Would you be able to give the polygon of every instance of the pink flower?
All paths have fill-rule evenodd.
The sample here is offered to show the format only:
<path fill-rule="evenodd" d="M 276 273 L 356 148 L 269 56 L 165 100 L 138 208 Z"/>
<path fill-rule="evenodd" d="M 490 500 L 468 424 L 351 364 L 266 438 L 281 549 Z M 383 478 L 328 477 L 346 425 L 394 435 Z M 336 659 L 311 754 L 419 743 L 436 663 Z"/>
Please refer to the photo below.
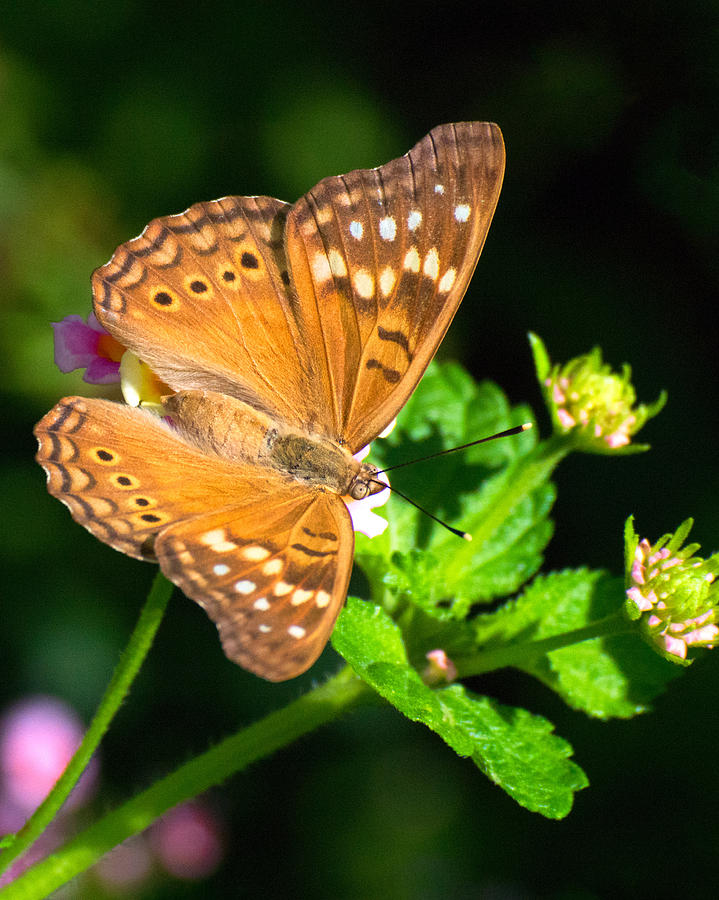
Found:
<path fill-rule="evenodd" d="M 441 649 L 437 649 L 426 653 L 428 664 L 421 676 L 427 685 L 436 685 L 450 683 L 457 679 L 458 673 L 455 664 L 447 655 L 445 651 Z"/>
<path fill-rule="evenodd" d="M 20 702 L 6 713 L 0 721 L 0 775 L 4 797 L 26 817 L 42 802 L 66 767 L 82 738 L 83 728 L 74 711 L 60 700 L 50 697 L 35 697 Z M 82 804 L 94 789 L 97 773 L 97 763 L 93 760 L 68 799 L 65 809 L 72 809 Z"/>
<path fill-rule="evenodd" d="M 61 322 L 52 323 L 54 334 L 54 353 L 55 363 L 62 372 L 67 373 L 80 368 L 86 369 L 83 379 L 86 383 L 103 384 L 118 382 L 120 378 L 120 361 L 126 348 L 102 328 L 92 311 L 85 322 L 80 315 L 68 315 Z"/>
<path fill-rule="evenodd" d="M 623 366 L 621 372 L 615 372 L 603 362 L 601 351 L 597 348 L 562 365 L 552 365 L 543 342 L 535 335 L 530 335 L 537 373 L 556 431 L 561 434 L 572 434 L 576 446 L 587 452 L 606 453 L 619 451 L 630 452 L 647 448 L 632 443 L 632 439 L 644 424 L 661 410 L 667 397 L 663 394 L 651 405 L 637 404 L 629 366 Z"/>
<path fill-rule="evenodd" d="M 187 802 L 173 809 L 160 819 L 153 828 L 152 835 L 153 847 L 160 862 L 168 873 L 179 879 L 196 880 L 207 877 L 213 873 L 221 861 L 224 854 L 224 849 L 220 823 L 208 806 L 199 802 Z"/>

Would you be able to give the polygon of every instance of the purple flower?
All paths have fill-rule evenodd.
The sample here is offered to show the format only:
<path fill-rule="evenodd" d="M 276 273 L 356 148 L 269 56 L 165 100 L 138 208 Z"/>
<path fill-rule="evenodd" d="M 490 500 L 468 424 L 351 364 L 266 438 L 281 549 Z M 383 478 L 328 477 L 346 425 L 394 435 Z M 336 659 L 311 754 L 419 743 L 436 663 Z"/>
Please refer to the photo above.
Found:
<path fill-rule="evenodd" d="M 61 322 L 52 323 L 54 334 L 54 353 L 55 363 L 62 372 L 67 373 L 80 368 L 86 369 L 83 379 L 86 383 L 103 384 L 112 383 L 120 381 L 120 361 L 126 348 L 105 331 L 91 311 L 85 323 L 80 315 L 68 315 Z"/>

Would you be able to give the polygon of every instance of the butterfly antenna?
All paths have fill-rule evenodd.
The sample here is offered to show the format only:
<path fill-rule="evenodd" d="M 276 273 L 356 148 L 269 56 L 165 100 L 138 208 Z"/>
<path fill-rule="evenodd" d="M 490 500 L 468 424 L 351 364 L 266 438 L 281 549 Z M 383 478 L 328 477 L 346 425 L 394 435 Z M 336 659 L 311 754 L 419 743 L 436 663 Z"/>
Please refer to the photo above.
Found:
<path fill-rule="evenodd" d="M 532 423 L 525 423 L 498 433 L 455 447 L 402 463 L 380 470 L 377 474 L 388 472 L 406 466 L 432 459 L 450 453 L 466 449 L 472 446 L 499 438 L 518 434 L 531 428 Z M 387 485 L 391 491 L 399 496 L 415 508 L 452 533 L 468 541 L 472 540 L 471 534 L 455 528 L 446 523 L 391 485 Z"/>
<path fill-rule="evenodd" d="M 410 465 L 439 457 L 440 456 L 466 449 L 473 446 L 499 438 L 505 437 L 521 433 L 532 428 L 532 423 L 525 423 L 498 433 L 455 447 L 433 453 L 429 455 L 397 464 L 380 470 L 378 474 L 395 470 Z"/>
<path fill-rule="evenodd" d="M 381 481 L 375 482 L 381 484 L 383 488 L 388 488 L 418 510 L 442 526 L 455 535 L 468 541 L 472 541 L 472 535 L 468 533 L 455 528 L 451 526 L 424 508 L 393 486 Z"/>

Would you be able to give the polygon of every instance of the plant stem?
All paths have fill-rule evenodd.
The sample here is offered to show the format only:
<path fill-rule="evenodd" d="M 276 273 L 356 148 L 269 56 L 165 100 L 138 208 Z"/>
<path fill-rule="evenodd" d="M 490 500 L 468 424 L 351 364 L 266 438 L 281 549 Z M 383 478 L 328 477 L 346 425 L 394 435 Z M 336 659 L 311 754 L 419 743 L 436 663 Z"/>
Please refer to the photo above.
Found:
<path fill-rule="evenodd" d="M 23 874 L 0 893 L 3 900 L 36 900 L 42 898 L 94 864 L 105 853 L 131 836 L 142 831 L 169 809 L 222 782 L 251 763 L 266 756 L 329 721 L 362 702 L 374 702 L 374 692 L 346 666 L 336 676 L 282 709 L 274 712 L 185 764 L 94 824 L 58 851 Z"/>
<path fill-rule="evenodd" d="M 0 873 L 5 871 L 11 863 L 30 847 L 53 819 L 78 781 L 107 730 L 120 705 L 123 701 L 151 646 L 162 619 L 174 586 L 158 571 L 137 623 L 92 721 L 81 743 L 65 770 L 43 802 L 19 831 L 11 845 L 0 854 Z"/>
<path fill-rule="evenodd" d="M 477 675 L 511 666 L 524 669 L 535 657 L 591 639 L 635 632 L 635 627 L 620 611 L 577 629 L 532 642 L 522 642 L 481 651 L 474 655 L 462 658 L 453 658 L 460 678 Z"/>

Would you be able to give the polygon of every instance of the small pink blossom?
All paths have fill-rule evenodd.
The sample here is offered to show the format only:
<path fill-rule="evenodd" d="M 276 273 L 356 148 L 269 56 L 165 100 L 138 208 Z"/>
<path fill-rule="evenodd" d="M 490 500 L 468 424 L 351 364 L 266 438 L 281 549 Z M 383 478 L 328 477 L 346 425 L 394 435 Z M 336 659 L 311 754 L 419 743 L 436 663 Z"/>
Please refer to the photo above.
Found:
<path fill-rule="evenodd" d="M 126 348 L 104 330 L 92 311 L 85 322 L 80 315 L 68 315 L 61 322 L 52 323 L 54 334 L 54 353 L 55 363 L 62 372 L 67 373 L 79 368 L 86 368 L 82 379 L 88 383 L 103 384 L 118 382 L 120 378 L 120 361 Z"/>
<path fill-rule="evenodd" d="M 163 868 L 176 878 L 186 880 L 197 880 L 208 877 L 216 870 L 224 855 L 224 844 L 221 825 L 217 817 L 206 804 L 196 801 L 182 804 L 169 812 L 156 823 L 151 834 L 152 845 Z"/>
<path fill-rule="evenodd" d="M 0 723 L 0 777 L 4 796 L 27 816 L 42 802 L 66 767 L 82 739 L 83 731 L 82 725 L 73 710 L 61 701 L 51 697 L 36 697 L 22 701 L 5 713 Z M 97 762 L 93 760 L 65 804 L 65 810 L 74 809 L 85 802 L 94 789 L 97 776 Z"/>
<path fill-rule="evenodd" d="M 446 683 L 450 683 L 456 680 L 458 675 L 457 669 L 454 663 L 447 655 L 443 649 L 436 649 L 425 654 L 429 663 L 421 675 L 426 684 L 435 685 Z"/>

